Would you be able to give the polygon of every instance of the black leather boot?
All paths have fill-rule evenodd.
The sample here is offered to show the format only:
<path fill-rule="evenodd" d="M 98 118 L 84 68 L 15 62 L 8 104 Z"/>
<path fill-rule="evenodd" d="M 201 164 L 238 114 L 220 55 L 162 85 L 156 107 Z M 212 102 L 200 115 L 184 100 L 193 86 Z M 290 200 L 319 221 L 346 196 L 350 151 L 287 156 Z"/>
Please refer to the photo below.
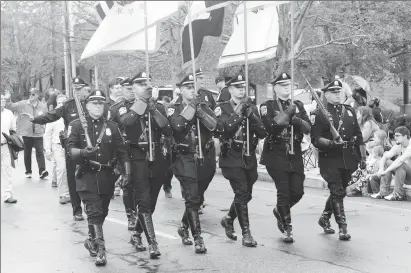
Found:
<path fill-rule="evenodd" d="M 242 244 L 247 247 L 256 247 L 257 243 L 251 235 L 249 221 L 247 204 L 242 204 L 236 203 L 234 204 L 239 223 L 242 230 L 242 234 L 243 236 L 242 240 Z"/>
<path fill-rule="evenodd" d="M 157 245 L 154 229 L 151 213 L 140 213 L 142 214 L 138 214 L 138 218 L 141 223 L 149 245 L 149 249 L 150 259 L 154 259 L 158 258 L 161 254 L 158 248 L 158 243 Z"/>
<path fill-rule="evenodd" d="M 331 228 L 330 219 L 332 214 L 332 210 L 331 197 L 329 197 L 326 202 L 325 208 L 318 222 L 318 223 L 323 229 L 325 234 L 334 234 L 335 232 L 335 230 Z"/>
<path fill-rule="evenodd" d="M 106 254 L 105 244 L 103 232 L 102 225 L 93 225 L 96 237 L 95 241 L 97 246 L 97 255 L 95 263 L 96 266 L 102 266 L 106 265 L 107 261 Z"/>
<path fill-rule="evenodd" d="M 285 205 L 281 206 L 277 206 L 278 212 L 279 212 L 282 223 L 284 230 L 283 235 L 283 242 L 288 243 L 293 243 L 294 241 L 293 237 L 291 221 L 291 217 L 290 206 L 288 205 Z"/>
<path fill-rule="evenodd" d="M 339 227 L 339 239 L 345 241 L 350 240 L 351 237 L 347 230 L 346 218 L 345 216 L 343 200 L 342 199 L 338 199 L 332 198 L 332 208 L 334 213 L 335 219 Z"/>
<path fill-rule="evenodd" d="M 280 215 L 276 206 L 273 210 L 273 213 L 277 220 L 277 226 L 280 232 L 283 233 L 284 233 L 284 229 Z"/>
<path fill-rule="evenodd" d="M 84 245 L 87 250 L 88 250 L 91 257 L 96 257 L 97 255 L 97 250 L 95 240 L 96 235 L 94 230 L 93 225 L 88 225 L 88 238 L 85 240 Z"/>
<path fill-rule="evenodd" d="M 237 236 L 234 229 L 233 222 L 237 215 L 236 214 L 234 203 L 235 202 L 233 202 L 227 215 L 222 218 L 221 222 L 220 222 L 222 227 L 225 229 L 225 233 L 228 238 L 232 240 L 237 240 Z"/>
<path fill-rule="evenodd" d="M 140 220 L 136 220 L 136 225 L 133 233 L 130 239 L 130 242 L 135 248 L 138 252 L 147 250 L 147 248 L 143 245 L 141 235 L 143 232 L 143 228 L 140 222 Z"/>
<path fill-rule="evenodd" d="M 186 211 L 185 211 L 179 228 L 178 229 L 178 233 L 179 235 L 182 239 L 182 243 L 185 245 L 192 245 L 193 243 L 190 238 L 189 231 L 189 222 L 188 220 Z"/>
<path fill-rule="evenodd" d="M 202 237 L 201 236 L 201 228 L 199 216 L 198 211 L 193 209 L 186 209 L 187 216 L 190 226 L 192 234 L 194 238 L 195 249 L 195 253 L 199 254 L 206 253 L 207 251 Z"/>
<path fill-rule="evenodd" d="M 135 229 L 136 223 L 136 212 L 134 210 L 128 209 L 127 209 L 126 213 L 128 221 L 128 230 L 132 231 L 133 230 Z"/>

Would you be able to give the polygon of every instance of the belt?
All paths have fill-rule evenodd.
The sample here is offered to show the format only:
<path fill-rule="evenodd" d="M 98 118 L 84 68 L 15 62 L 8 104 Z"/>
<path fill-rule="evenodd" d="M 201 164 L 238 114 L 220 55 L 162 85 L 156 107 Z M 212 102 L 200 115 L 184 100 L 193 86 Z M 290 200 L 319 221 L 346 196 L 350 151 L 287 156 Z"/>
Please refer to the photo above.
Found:
<path fill-rule="evenodd" d="M 90 159 L 89 163 L 90 167 L 93 171 L 97 171 L 100 172 L 98 171 L 110 170 L 110 171 L 114 169 L 112 166 L 106 164 L 102 164 L 98 162 L 94 161 L 91 161 Z"/>
<path fill-rule="evenodd" d="M 127 145 L 131 148 L 141 148 L 141 146 L 137 144 L 133 143 L 128 143 Z M 154 146 L 156 147 L 160 147 L 161 145 L 161 143 L 157 142 L 153 142 Z"/>

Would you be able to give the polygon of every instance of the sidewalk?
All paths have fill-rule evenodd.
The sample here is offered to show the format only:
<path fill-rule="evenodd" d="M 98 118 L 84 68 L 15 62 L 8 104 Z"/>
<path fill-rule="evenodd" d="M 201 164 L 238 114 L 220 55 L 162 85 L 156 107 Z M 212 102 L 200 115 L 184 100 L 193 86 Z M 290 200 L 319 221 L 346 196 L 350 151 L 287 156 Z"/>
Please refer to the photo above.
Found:
<path fill-rule="evenodd" d="M 306 178 L 304 182 L 304 186 L 306 187 L 313 188 L 318 188 L 323 189 L 327 188 L 327 184 L 321 176 L 318 167 L 315 168 L 313 167 L 309 168 L 306 168 L 305 171 Z M 269 175 L 266 170 L 265 166 L 259 164 L 258 169 L 258 180 L 262 181 L 273 182 L 272 178 Z M 411 185 L 404 185 L 406 192 L 407 197 L 407 201 L 411 201 Z M 221 174 L 221 169 L 217 167 L 217 174 Z M 393 183 L 392 181 L 391 188 L 393 188 Z"/>

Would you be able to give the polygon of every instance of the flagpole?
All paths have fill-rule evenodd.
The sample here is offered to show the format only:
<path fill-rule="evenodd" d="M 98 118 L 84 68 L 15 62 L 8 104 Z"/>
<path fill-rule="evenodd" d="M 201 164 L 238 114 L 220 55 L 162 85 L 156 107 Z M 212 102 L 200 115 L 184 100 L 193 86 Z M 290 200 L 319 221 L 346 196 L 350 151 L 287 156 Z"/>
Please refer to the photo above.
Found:
<path fill-rule="evenodd" d="M 149 80 L 149 61 L 148 44 L 148 40 L 147 13 L 147 1 L 144 1 L 144 14 L 145 34 L 145 55 L 146 73 L 147 79 L 146 77 L 147 86 L 150 88 L 151 84 Z M 148 117 L 149 145 L 149 162 L 153 162 L 154 161 L 152 145 L 152 141 L 151 120 L 151 114 L 152 113 L 148 112 Z"/>
<path fill-rule="evenodd" d="M 249 91 L 248 69 L 248 47 L 247 28 L 247 11 L 246 2 L 248 1 L 244 1 L 244 39 L 245 59 L 245 71 L 246 91 L 246 97 L 248 97 Z M 246 126 L 247 130 L 247 156 L 250 156 L 250 147 L 249 124 L 249 120 L 247 117 L 247 122 Z"/>
<path fill-rule="evenodd" d="M 294 60 L 294 43 L 295 45 L 294 38 L 295 40 L 294 33 L 294 26 L 295 6 L 295 2 L 291 0 L 291 105 L 295 104 L 294 103 L 294 65 L 295 67 Z M 291 126 L 291 133 L 290 150 L 290 154 L 294 154 L 294 126 Z"/>
<path fill-rule="evenodd" d="M 191 17 L 191 9 L 192 1 L 191 1 L 189 2 L 188 3 L 188 15 L 189 31 L 190 49 L 191 53 L 192 67 L 194 83 L 194 87 L 196 94 L 197 92 L 196 74 L 195 65 L 195 58 L 193 40 L 192 22 Z M 200 165 L 203 159 L 202 146 L 201 140 L 200 123 L 199 119 L 197 119 L 198 140 L 199 146 L 198 144 L 199 149 L 199 153 Z"/>

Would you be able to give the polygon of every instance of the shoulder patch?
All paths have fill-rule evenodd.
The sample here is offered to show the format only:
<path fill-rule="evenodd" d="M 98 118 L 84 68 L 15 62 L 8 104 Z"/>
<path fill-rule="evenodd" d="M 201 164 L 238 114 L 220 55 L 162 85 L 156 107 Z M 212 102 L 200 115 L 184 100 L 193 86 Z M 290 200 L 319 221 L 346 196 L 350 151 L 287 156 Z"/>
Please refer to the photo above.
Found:
<path fill-rule="evenodd" d="M 168 108 L 167 111 L 167 115 L 168 117 L 174 114 L 175 110 L 174 108 Z"/>
<path fill-rule="evenodd" d="M 214 112 L 217 117 L 221 116 L 222 112 L 221 107 L 219 106 L 217 106 L 214 111 Z"/>
<path fill-rule="evenodd" d="M 106 131 L 105 132 L 107 136 L 111 136 L 111 129 L 110 128 L 106 128 Z"/>
<path fill-rule="evenodd" d="M 124 107 L 119 108 L 119 110 L 118 110 L 120 115 L 122 115 L 126 113 L 127 113 L 127 108 L 123 106 Z"/>
<path fill-rule="evenodd" d="M 111 117 L 111 111 L 108 111 L 107 115 L 107 119 L 110 119 Z"/>
<path fill-rule="evenodd" d="M 69 125 L 67 131 L 67 138 L 71 133 L 72 125 Z"/>
<path fill-rule="evenodd" d="M 262 105 L 260 108 L 261 117 L 262 116 L 268 115 L 267 114 L 267 106 L 266 105 Z"/>

